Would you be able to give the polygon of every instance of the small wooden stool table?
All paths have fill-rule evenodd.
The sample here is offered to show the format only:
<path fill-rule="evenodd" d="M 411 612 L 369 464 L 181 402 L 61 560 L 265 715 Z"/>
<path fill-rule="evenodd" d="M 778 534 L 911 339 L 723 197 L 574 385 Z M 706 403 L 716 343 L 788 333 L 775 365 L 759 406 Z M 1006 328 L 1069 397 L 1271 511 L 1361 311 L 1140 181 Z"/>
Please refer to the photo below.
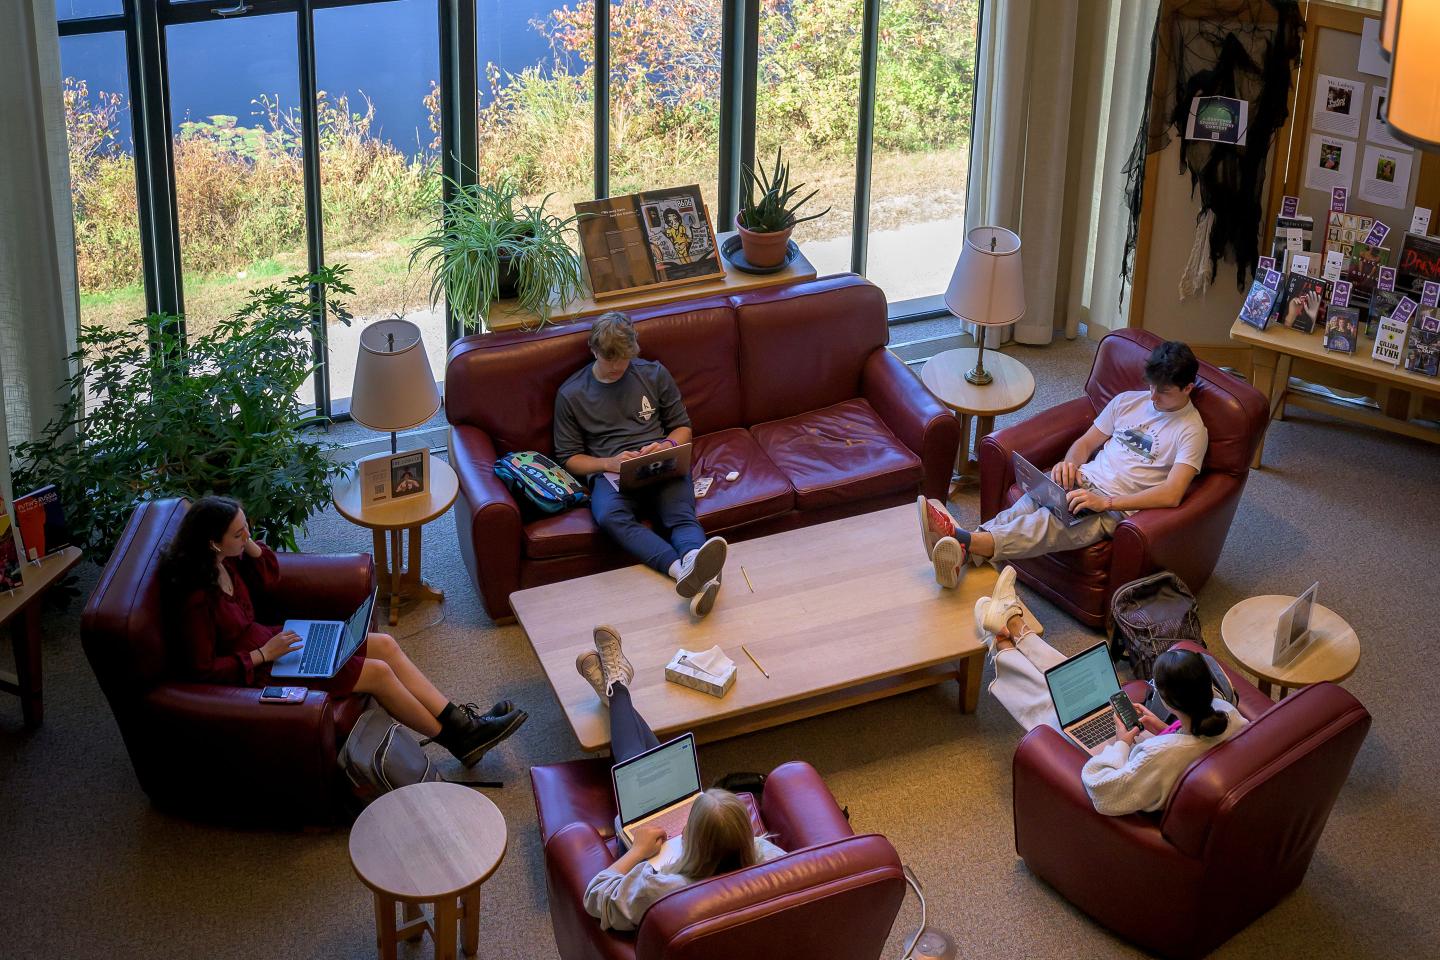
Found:
<path fill-rule="evenodd" d="M 0 690 L 20 696 L 24 724 L 28 727 L 38 727 L 43 721 L 42 673 L 42 613 L 43 599 L 49 588 L 79 562 L 82 554 L 78 547 L 68 546 L 36 563 L 21 562 L 22 585 L 11 591 L 0 591 L 0 626 L 11 625 L 16 670 L 13 677 L 0 671 Z"/>
<path fill-rule="evenodd" d="M 374 555 L 379 571 L 379 598 L 388 601 L 390 626 L 397 625 L 402 601 L 430 599 L 443 603 L 444 592 L 421 579 L 421 528 L 447 511 L 456 500 L 459 483 L 453 469 L 443 460 L 430 457 L 431 472 L 429 488 L 425 493 L 372 505 L 365 505 L 361 499 L 359 477 L 353 473 L 340 479 L 332 489 L 332 498 L 338 512 L 353 523 L 372 529 Z M 408 565 L 403 566 L 402 533 L 409 530 Z"/>
<path fill-rule="evenodd" d="M 466 786 L 445 782 L 427 782 L 402 787 L 375 800 L 356 820 L 349 838 L 350 859 L 358 877 L 374 894 L 380 960 L 396 960 L 398 939 L 415 940 L 429 930 L 434 943 L 436 960 L 455 960 L 457 924 L 464 953 L 473 957 L 478 949 L 480 886 L 497 868 L 506 853 L 508 836 L 503 816 L 490 799 Z M 404 906 L 405 921 L 397 927 L 396 904 Z M 427 921 L 420 905 L 432 904 L 433 920 Z"/>
<path fill-rule="evenodd" d="M 1275 666 L 1272 661 L 1276 630 L 1280 613 L 1297 598 L 1283 595 L 1261 595 L 1244 600 L 1227 610 L 1221 625 L 1222 642 L 1233 658 L 1248 671 L 1256 675 L 1260 692 L 1271 696 L 1272 684 L 1278 685 L 1281 699 L 1291 690 L 1323 681 L 1339 682 L 1349 677 L 1358 665 L 1360 647 L 1357 635 L 1345 620 L 1328 608 L 1317 603 L 1313 605 L 1310 622 L 1311 640 L 1287 665 Z"/>
<path fill-rule="evenodd" d="M 960 348 L 942 352 L 927 360 L 921 370 L 921 381 L 940 401 L 955 412 L 961 424 L 962 433 L 950 495 L 954 495 L 961 483 L 976 476 L 977 464 L 970 457 L 972 426 L 974 420 L 974 446 L 977 452 L 979 444 L 993 429 L 995 417 L 1024 407 L 1033 398 L 1035 383 L 1033 376 L 1020 361 L 997 350 L 986 350 L 986 371 L 993 376 L 993 382 L 983 385 L 970 384 L 964 375 L 976 366 L 978 348 Z"/>

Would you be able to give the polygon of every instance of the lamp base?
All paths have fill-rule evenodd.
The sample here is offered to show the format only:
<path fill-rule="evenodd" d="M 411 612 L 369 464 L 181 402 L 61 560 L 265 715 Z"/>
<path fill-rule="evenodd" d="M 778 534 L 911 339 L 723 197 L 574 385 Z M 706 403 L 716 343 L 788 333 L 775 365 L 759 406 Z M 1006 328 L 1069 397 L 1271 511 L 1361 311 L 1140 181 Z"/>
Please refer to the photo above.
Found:
<path fill-rule="evenodd" d="M 966 381 L 975 385 L 987 385 L 993 382 L 993 375 L 979 366 L 978 366 L 965 374 Z"/>

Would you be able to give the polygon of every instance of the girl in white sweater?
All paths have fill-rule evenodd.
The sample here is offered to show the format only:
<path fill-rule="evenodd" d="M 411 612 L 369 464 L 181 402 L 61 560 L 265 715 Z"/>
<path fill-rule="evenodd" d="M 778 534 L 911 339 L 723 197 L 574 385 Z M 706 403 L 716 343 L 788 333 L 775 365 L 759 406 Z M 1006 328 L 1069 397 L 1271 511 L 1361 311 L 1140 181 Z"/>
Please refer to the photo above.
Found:
<path fill-rule="evenodd" d="M 1247 722 L 1230 703 L 1214 697 L 1209 669 L 1202 656 L 1190 651 L 1170 649 L 1155 660 L 1154 681 L 1158 694 L 1177 719 L 1167 725 L 1141 704 L 1135 704 L 1143 730 L 1127 730 L 1116 717 L 1117 738 L 1082 767 L 1081 779 L 1097 811 L 1108 816 L 1163 809 L 1173 787 L 1192 762 L 1217 744 L 1234 735 Z M 1015 569 L 1011 565 L 1001 572 L 994 597 L 982 597 L 976 606 L 976 621 L 993 652 L 996 674 L 989 689 L 1027 731 L 1043 723 L 1060 729 L 1043 672 L 1066 659 L 1027 627 L 1014 589 Z"/>

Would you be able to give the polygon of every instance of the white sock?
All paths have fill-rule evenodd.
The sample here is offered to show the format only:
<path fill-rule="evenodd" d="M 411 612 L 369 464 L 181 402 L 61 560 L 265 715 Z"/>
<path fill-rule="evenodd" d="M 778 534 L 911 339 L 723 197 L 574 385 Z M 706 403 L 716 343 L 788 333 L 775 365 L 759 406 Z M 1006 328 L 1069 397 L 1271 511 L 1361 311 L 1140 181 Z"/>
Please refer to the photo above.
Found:
<path fill-rule="evenodd" d="M 671 578 L 677 581 L 680 579 L 682 566 L 682 560 L 673 561 L 668 569 L 668 573 Z"/>

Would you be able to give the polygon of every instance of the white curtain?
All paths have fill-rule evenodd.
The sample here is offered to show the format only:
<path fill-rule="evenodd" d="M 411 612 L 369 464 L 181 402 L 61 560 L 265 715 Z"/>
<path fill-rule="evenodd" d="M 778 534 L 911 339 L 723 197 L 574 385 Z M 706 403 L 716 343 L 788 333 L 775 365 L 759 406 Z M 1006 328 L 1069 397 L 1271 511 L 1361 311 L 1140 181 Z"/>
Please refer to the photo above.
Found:
<path fill-rule="evenodd" d="M 66 358 L 74 348 L 77 325 L 77 282 L 55 0 L 3 0 L 0 4 L 0 172 L 0 385 L 5 415 L 0 420 L 0 440 L 8 454 L 9 446 L 31 438 L 55 414 L 68 370 Z M 11 498 L 9 455 L 1 458 L 0 486 L 8 502 Z"/>
<path fill-rule="evenodd" d="M 1027 315 L 1010 330 L 1017 342 L 1049 344 L 1056 329 L 1073 338 L 1083 322 L 1092 338 L 1126 322 L 1116 305 L 1121 293 L 1119 273 L 1128 216 L 1124 206 L 1124 165 L 1135 137 L 1148 91 L 1150 39 L 1161 0 L 1080 0 L 1058 4 L 1048 0 L 986 0 L 979 46 L 968 227 L 991 224 L 1013 228 L 1021 237 L 1027 301 Z"/>

